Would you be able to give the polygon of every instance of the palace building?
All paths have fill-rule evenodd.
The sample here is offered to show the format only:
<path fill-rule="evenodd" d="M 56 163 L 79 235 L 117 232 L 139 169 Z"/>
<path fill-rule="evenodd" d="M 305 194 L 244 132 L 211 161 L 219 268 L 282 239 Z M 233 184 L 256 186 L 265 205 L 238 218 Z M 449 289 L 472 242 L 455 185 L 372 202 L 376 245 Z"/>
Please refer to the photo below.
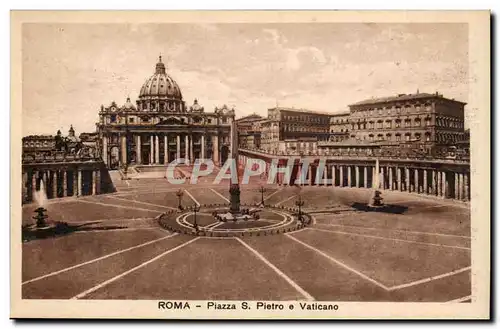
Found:
<path fill-rule="evenodd" d="M 230 128 L 235 116 L 235 109 L 230 109 L 225 105 L 219 108 L 215 108 L 214 112 L 206 112 L 196 99 L 191 106 L 186 106 L 180 87 L 167 72 L 160 56 L 153 75 L 148 78 L 141 88 L 135 104 L 128 98 L 122 106 L 117 105 L 114 101 L 108 106 L 101 106 L 97 128 L 98 136 L 97 141 L 103 159 L 108 168 L 115 169 L 128 165 L 164 165 L 178 159 L 182 159 L 186 163 L 191 163 L 196 159 L 211 159 L 217 164 L 223 163 L 229 155 L 230 145 Z"/>

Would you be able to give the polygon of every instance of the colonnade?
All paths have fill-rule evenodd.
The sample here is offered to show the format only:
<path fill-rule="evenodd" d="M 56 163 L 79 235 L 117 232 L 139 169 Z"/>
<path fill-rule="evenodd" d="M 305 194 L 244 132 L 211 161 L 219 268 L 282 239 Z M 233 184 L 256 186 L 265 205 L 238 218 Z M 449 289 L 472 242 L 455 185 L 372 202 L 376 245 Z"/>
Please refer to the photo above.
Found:
<path fill-rule="evenodd" d="M 172 133 L 130 133 L 128 140 L 125 134 L 119 134 L 119 161 L 121 165 L 130 161 L 130 151 L 135 151 L 135 158 L 134 160 L 136 164 L 145 164 L 145 160 L 143 160 L 143 147 L 149 147 L 148 153 L 149 158 L 146 157 L 148 164 L 164 164 L 169 163 L 176 159 L 184 158 L 188 163 L 193 161 L 197 158 L 203 159 L 210 157 L 216 163 L 220 163 L 220 144 L 218 135 L 206 135 L 198 132 L 194 134 Z M 103 136 L 102 141 L 102 153 L 105 164 L 109 166 L 110 141 L 108 136 Z M 127 147 L 127 143 L 133 143 L 135 149 Z M 195 140 L 194 135 L 200 136 Z"/>
<path fill-rule="evenodd" d="M 49 199 L 66 197 L 71 196 L 76 197 L 86 195 L 95 195 L 101 193 L 101 173 L 100 169 L 75 168 L 59 169 L 29 169 L 22 172 L 22 190 L 23 202 L 30 202 L 35 200 L 36 193 L 43 188 L 45 192 L 45 196 Z"/>
<path fill-rule="evenodd" d="M 315 163 L 310 164 L 304 172 L 300 163 L 294 165 L 290 175 L 290 182 L 300 185 L 307 185 L 367 188 L 375 188 L 383 190 L 391 190 L 411 193 L 431 195 L 443 198 L 451 198 L 466 201 L 470 200 L 470 172 L 464 170 L 447 168 L 441 166 L 431 167 L 417 166 L 420 164 L 410 165 L 403 165 L 393 164 L 380 166 L 377 174 L 375 165 L 365 163 L 361 164 L 347 164 L 327 162 L 322 171 Z M 282 185 L 288 185 L 285 174 L 277 173 L 275 183 Z M 253 158 L 242 154 L 239 159 L 243 166 Z M 272 173 L 270 162 L 265 161 L 266 165 L 265 173 Z M 282 169 L 288 165 L 284 163 L 277 166 Z M 376 175 L 378 175 L 378 187 L 373 184 L 377 182 Z"/>

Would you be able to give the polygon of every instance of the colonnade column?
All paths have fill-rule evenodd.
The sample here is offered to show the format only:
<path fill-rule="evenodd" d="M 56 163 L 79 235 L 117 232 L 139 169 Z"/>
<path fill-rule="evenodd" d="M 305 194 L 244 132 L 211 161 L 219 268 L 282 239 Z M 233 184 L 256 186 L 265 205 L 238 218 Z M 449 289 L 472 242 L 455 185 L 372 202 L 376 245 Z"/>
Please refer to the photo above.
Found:
<path fill-rule="evenodd" d="M 73 197 L 77 197 L 78 195 L 78 170 L 75 168 L 73 171 L 73 188 L 72 193 L 73 191 Z"/>
<path fill-rule="evenodd" d="M 164 136 L 164 164 L 168 164 L 169 162 L 168 142 L 168 136 L 166 133 Z"/>
<path fill-rule="evenodd" d="M 189 135 L 185 135 L 185 155 L 186 163 L 190 162 L 189 161 Z"/>
<path fill-rule="evenodd" d="M 205 139 L 203 133 L 201 136 L 201 158 L 204 159 L 205 159 Z"/>
<path fill-rule="evenodd" d="M 454 173 L 454 193 L 453 197 L 456 199 L 460 199 L 459 181 L 459 173 Z"/>
<path fill-rule="evenodd" d="M 428 174 L 426 169 L 424 169 L 423 172 L 423 192 L 424 194 L 428 194 L 429 193 L 428 178 Z"/>
<path fill-rule="evenodd" d="M 344 186 L 344 180 L 343 169 L 343 165 L 340 165 L 339 172 L 339 186 L 342 187 Z"/>
<path fill-rule="evenodd" d="M 81 196 L 82 194 L 82 173 L 80 169 L 78 169 L 78 181 L 77 186 L 78 196 Z"/>
<path fill-rule="evenodd" d="M 469 175 L 468 173 L 464 173 L 463 177 L 464 193 L 464 200 L 470 200 L 469 191 Z"/>
<path fill-rule="evenodd" d="M 355 180 L 356 180 L 355 184 L 356 188 L 359 188 L 360 186 L 360 177 L 359 166 L 356 165 L 355 168 Z"/>
<path fill-rule="evenodd" d="M 436 170 L 432 170 L 431 176 L 432 182 L 432 194 L 435 195 L 439 195 L 438 190 L 438 178 L 436 174 Z"/>
<path fill-rule="evenodd" d="M 347 186 L 350 187 L 351 187 L 351 167 L 349 164 L 347 167 Z"/>
<path fill-rule="evenodd" d="M 57 198 L 57 194 L 58 190 L 57 191 L 58 183 L 58 178 L 57 171 L 51 171 L 51 175 L 52 193 L 52 198 Z"/>
<path fill-rule="evenodd" d="M 150 164 L 151 166 L 154 162 L 154 137 L 152 134 L 150 137 Z"/>
<path fill-rule="evenodd" d="M 193 136 L 191 134 L 190 139 L 190 156 L 191 162 L 194 162 L 195 161 L 194 156 L 193 140 Z"/>
<path fill-rule="evenodd" d="M 386 189 L 385 180 L 385 168 L 383 167 L 380 168 L 381 172 L 381 181 L 380 179 L 381 188 L 385 190 Z"/>
<path fill-rule="evenodd" d="M 96 184 L 97 186 L 96 172 L 94 169 L 92 172 L 92 195 L 95 195 L 96 193 Z"/>
<path fill-rule="evenodd" d="M 141 148 L 141 137 L 140 135 L 136 135 L 136 162 L 137 164 L 141 164 L 142 163 Z"/>
<path fill-rule="evenodd" d="M 37 175 L 37 171 L 32 171 L 31 181 L 31 200 L 34 200 L 36 191 Z"/>
<path fill-rule="evenodd" d="M 219 136 L 214 134 L 212 143 L 213 147 L 213 159 L 214 163 L 219 164 Z"/>
<path fill-rule="evenodd" d="M 68 192 L 67 187 L 67 170 L 63 170 L 63 197 L 67 197 Z"/>
<path fill-rule="evenodd" d="M 102 157 L 105 165 L 107 166 L 108 164 L 108 138 L 105 134 L 103 137 L 102 153 Z"/>
<path fill-rule="evenodd" d="M 393 190 L 394 189 L 393 178 L 393 168 L 391 167 L 387 167 L 389 174 L 389 190 Z"/>
<path fill-rule="evenodd" d="M 368 188 L 368 173 L 367 166 L 364 166 L 364 187 L 367 188 Z"/>
<path fill-rule="evenodd" d="M 446 174 L 443 170 L 443 172 L 440 172 L 441 176 L 441 185 L 442 183 L 441 191 L 442 191 L 441 195 L 444 199 L 445 198 L 447 197 L 447 183 Z"/>
<path fill-rule="evenodd" d="M 22 173 L 22 203 L 28 199 L 28 174 L 29 173 L 26 172 Z"/>
<path fill-rule="evenodd" d="M 159 154 L 159 136 L 157 135 L 155 135 L 155 163 L 158 164 L 160 163 Z"/>
<path fill-rule="evenodd" d="M 308 168 L 308 184 L 309 186 L 313 185 L 312 176 L 312 168 L 310 165 Z"/>
<path fill-rule="evenodd" d="M 181 142 L 180 135 L 177 135 L 176 146 L 177 159 L 180 159 L 181 158 L 181 154 L 180 150 L 181 146 Z"/>
<path fill-rule="evenodd" d="M 410 181 L 410 170 L 407 166 L 405 169 L 405 189 L 407 192 L 411 192 Z"/>
<path fill-rule="evenodd" d="M 416 193 L 420 193 L 419 186 L 419 175 L 418 170 L 420 169 L 416 168 L 414 170 L 414 188 Z"/>
<path fill-rule="evenodd" d="M 398 167 L 396 168 L 397 172 L 397 189 L 400 191 L 402 191 L 402 168 Z"/>
<path fill-rule="evenodd" d="M 329 167 L 330 167 L 329 165 L 325 165 L 323 175 L 323 185 L 326 186 L 328 185 L 328 179 Z"/>
<path fill-rule="evenodd" d="M 330 166 L 333 168 L 331 168 L 332 176 L 332 186 L 336 186 L 336 166 L 334 165 Z"/>
<path fill-rule="evenodd" d="M 120 137 L 121 137 L 121 156 L 122 154 L 121 160 L 121 164 L 124 165 L 127 163 L 127 149 L 126 140 L 126 136 L 122 134 Z"/>

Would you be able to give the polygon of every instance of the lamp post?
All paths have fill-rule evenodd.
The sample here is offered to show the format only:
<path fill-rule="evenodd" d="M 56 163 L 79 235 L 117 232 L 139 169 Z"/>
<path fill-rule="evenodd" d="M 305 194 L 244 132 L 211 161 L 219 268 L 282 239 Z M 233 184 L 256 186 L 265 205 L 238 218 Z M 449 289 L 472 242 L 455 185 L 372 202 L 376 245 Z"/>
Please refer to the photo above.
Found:
<path fill-rule="evenodd" d="M 261 194 L 261 205 L 264 206 L 264 196 L 265 188 L 262 186 L 259 187 L 259 191 Z"/>
<path fill-rule="evenodd" d="M 182 197 L 184 193 L 180 188 L 176 193 L 176 195 L 178 198 L 178 208 L 179 210 L 183 210 L 182 203 L 181 205 Z"/>
<path fill-rule="evenodd" d="M 295 202 L 296 207 L 297 205 L 299 209 L 298 218 L 299 221 L 303 222 L 302 213 L 301 207 L 304 205 L 304 201 L 301 199 L 301 195 L 300 194 L 298 195 L 299 199 Z"/>
<path fill-rule="evenodd" d="M 197 211 L 198 213 L 201 207 L 201 205 L 194 205 L 192 208 L 192 209 L 194 213 L 194 221 L 193 225 L 194 229 L 198 232 L 197 216 L 196 217 Z"/>

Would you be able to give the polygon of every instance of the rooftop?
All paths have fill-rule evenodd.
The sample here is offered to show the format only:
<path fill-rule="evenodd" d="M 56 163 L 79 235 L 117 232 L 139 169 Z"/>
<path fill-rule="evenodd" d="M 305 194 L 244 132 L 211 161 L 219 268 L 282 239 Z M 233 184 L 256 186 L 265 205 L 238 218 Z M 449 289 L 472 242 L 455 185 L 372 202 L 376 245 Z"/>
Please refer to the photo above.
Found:
<path fill-rule="evenodd" d="M 443 95 L 437 92 L 433 94 L 427 93 L 419 93 L 418 91 L 414 94 L 399 94 L 395 96 L 384 97 L 378 98 L 374 98 L 368 99 L 351 104 L 350 106 L 361 105 L 375 104 L 380 103 L 385 103 L 399 101 L 403 101 L 423 99 L 435 98 L 437 97 L 452 101 L 463 104 L 467 104 L 456 100 L 443 97 Z"/>
<path fill-rule="evenodd" d="M 328 112 L 322 111 L 310 110 L 308 109 L 284 107 L 276 107 L 268 109 L 271 110 L 282 110 L 294 112 L 307 113 L 311 114 L 326 115 L 331 116 L 335 114 L 335 113 Z"/>

